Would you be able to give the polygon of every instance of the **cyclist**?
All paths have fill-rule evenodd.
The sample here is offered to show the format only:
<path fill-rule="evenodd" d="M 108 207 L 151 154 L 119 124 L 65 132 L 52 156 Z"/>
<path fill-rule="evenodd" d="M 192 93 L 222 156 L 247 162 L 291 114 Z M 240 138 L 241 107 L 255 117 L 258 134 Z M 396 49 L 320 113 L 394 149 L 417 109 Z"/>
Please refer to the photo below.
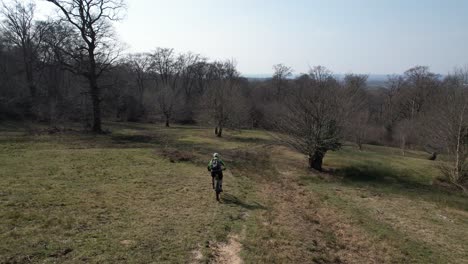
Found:
<path fill-rule="evenodd" d="M 212 158 L 208 164 L 207 169 L 211 172 L 212 180 L 212 186 L 214 190 L 215 188 L 216 194 L 216 198 L 219 202 L 219 193 L 223 191 L 222 188 L 223 170 L 227 169 L 226 168 L 225 164 L 222 159 L 221 160 L 218 153 L 214 153 Z"/>

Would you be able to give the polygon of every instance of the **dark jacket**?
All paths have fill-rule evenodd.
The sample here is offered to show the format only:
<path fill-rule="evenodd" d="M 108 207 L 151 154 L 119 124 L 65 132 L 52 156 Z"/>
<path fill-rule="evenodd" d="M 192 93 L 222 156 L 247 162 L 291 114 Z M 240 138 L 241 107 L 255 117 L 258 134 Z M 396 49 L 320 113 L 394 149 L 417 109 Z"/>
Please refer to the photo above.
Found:
<path fill-rule="evenodd" d="M 214 158 L 210 160 L 208 164 L 207 168 L 209 171 L 213 171 L 213 167 L 212 166 L 213 160 L 217 159 L 218 161 L 221 165 L 221 169 L 220 171 L 226 168 L 226 166 L 224 162 L 222 162 L 224 161 L 218 158 Z"/>

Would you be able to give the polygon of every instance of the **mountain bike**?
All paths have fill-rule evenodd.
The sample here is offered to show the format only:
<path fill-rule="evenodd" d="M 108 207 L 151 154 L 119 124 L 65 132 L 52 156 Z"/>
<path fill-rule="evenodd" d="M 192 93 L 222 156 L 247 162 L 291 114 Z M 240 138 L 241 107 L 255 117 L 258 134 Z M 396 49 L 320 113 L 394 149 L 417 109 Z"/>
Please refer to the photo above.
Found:
<path fill-rule="evenodd" d="M 220 199 L 220 193 L 223 192 L 222 187 L 223 174 L 221 170 L 219 173 L 215 173 L 217 174 L 213 177 L 212 178 L 212 182 L 213 188 L 215 192 L 216 196 L 216 199 L 219 203 Z M 224 168 L 223 170 L 225 170 Z"/>
<path fill-rule="evenodd" d="M 220 199 L 220 194 L 222 191 L 222 176 L 219 175 L 221 174 L 217 174 L 214 178 L 214 188 L 216 196 L 216 199 L 219 203 Z"/>

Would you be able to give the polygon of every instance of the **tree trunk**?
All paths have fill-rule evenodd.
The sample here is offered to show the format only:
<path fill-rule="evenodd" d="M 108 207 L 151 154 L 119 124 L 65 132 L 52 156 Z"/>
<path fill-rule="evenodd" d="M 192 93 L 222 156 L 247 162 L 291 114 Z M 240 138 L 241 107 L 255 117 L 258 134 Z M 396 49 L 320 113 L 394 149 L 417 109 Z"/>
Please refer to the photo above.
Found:
<path fill-rule="evenodd" d="M 37 94 L 36 90 L 37 91 L 36 87 L 34 83 L 31 83 L 27 86 L 29 86 L 30 94 L 31 92 L 32 101 L 35 102 L 36 100 Z"/>
<path fill-rule="evenodd" d="M 28 52 L 26 48 L 23 48 L 23 55 L 25 70 L 26 77 L 26 81 L 28 88 L 30 92 L 31 100 L 30 113 L 34 119 L 38 116 L 35 106 L 36 108 L 37 100 L 37 88 L 34 81 L 34 75 L 32 63 L 28 56 Z"/>
<path fill-rule="evenodd" d="M 102 133 L 101 120 L 101 113 L 100 104 L 101 100 L 100 95 L 100 90 L 98 86 L 97 79 L 98 81 L 98 75 L 96 69 L 96 63 L 94 51 L 95 49 L 95 45 L 94 43 L 88 44 L 89 48 L 89 52 L 88 56 L 89 60 L 89 69 L 86 76 L 88 78 L 90 85 L 90 92 L 92 100 L 93 108 L 93 125 L 92 129 L 94 133 Z"/>
<path fill-rule="evenodd" d="M 312 154 L 314 155 L 309 155 L 309 168 L 314 169 L 318 171 L 322 171 L 323 158 L 324 158 L 325 153 L 320 151 L 316 151 Z"/>
<path fill-rule="evenodd" d="M 222 137 L 223 126 L 221 122 L 219 122 L 218 125 L 217 124 L 214 131 L 216 136 L 218 137 Z"/>
<path fill-rule="evenodd" d="M 36 87 L 34 81 L 34 72 L 33 65 L 31 57 L 32 55 L 30 49 L 28 48 L 26 43 L 23 43 L 23 60 L 25 68 L 26 79 L 28 87 L 29 88 L 31 97 L 34 103 L 37 95 L 36 92 Z"/>
<path fill-rule="evenodd" d="M 36 86 L 34 82 L 34 78 L 33 74 L 32 69 L 27 69 L 26 71 L 28 87 L 30 91 L 31 96 L 33 101 L 35 101 L 37 96 L 37 91 Z M 28 66 L 27 66 L 28 68 L 30 67 Z"/>
<path fill-rule="evenodd" d="M 90 91 L 92 101 L 93 109 L 93 124 L 92 131 L 95 133 L 102 133 L 101 120 L 101 116 L 100 101 L 101 103 L 100 95 L 100 91 L 97 85 L 97 80 L 96 76 L 90 76 L 89 79 L 91 93 Z"/>
<path fill-rule="evenodd" d="M 165 115 L 165 125 L 166 127 L 170 127 L 169 116 L 167 115 Z"/>
<path fill-rule="evenodd" d="M 406 136 L 402 135 L 404 136 L 401 136 L 401 141 L 400 146 L 402 155 L 405 156 L 406 142 Z"/>
<path fill-rule="evenodd" d="M 218 128 L 217 138 L 218 137 L 222 137 L 222 135 L 223 127 L 221 123 Z"/>
<path fill-rule="evenodd" d="M 49 68 L 49 76 L 50 80 L 52 80 L 47 90 L 47 97 L 49 108 L 48 113 L 48 117 L 50 124 L 50 126 L 54 125 L 57 121 L 59 115 L 60 109 L 57 108 L 61 105 L 62 99 L 63 99 L 59 90 L 60 85 L 63 78 L 63 76 L 58 65 L 57 65 Z"/>
<path fill-rule="evenodd" d="M 393 124 L 387 124 L 385 127 L 385 134 L 384 136 L 386 141 L 390 143 L 393 142 L 394 138 L 393 140 Z"/>
<path fill-rule="evenodd" d="M 145 109 L 144 104 L 143 93 L 140 93 L 139 96 L 138 100 L 139 104 L 137 108 L 137 117 L 138 119 L 142 118 L 145 114 Z"/>
<path fill-rule="evenodd" d="M 362 151 L 363 147 L 362 149 L 362 141 L 360 137 L 358 136 L 356 139 L 356 143 L 358 146 L 359 151 Z"/>

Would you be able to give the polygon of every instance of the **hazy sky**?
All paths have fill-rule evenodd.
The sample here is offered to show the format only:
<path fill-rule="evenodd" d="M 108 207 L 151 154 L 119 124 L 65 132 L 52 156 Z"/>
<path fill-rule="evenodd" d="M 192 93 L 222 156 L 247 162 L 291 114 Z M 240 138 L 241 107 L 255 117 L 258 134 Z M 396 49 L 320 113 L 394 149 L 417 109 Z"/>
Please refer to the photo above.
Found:
<path fill-rule="evenodd" d="M 182 52 L 191 51 L 213 59 L 235 59 L 241 72 L 245 74 L 257 74 L 272 73 L 272 64 L 283 63 L 292 67 L 296 73 L 306 72 L 310 65 L 323 65 L 337 73 L 399 73 L 415 65 L 429 65 L 433 71 L 444 74 L 458 66 L 468 64 L 468 1 L 462 0 L 287 0 L 280 1 L 240 0 L 127 0 L 128 9 L 125 19 L 115 26 L 122 40 L 129 46 L 129 51 L 150 51 L 158 47 L 169 47 Z M 47 3 L 40 1 L 39 6 L 41 10 Z"/>

